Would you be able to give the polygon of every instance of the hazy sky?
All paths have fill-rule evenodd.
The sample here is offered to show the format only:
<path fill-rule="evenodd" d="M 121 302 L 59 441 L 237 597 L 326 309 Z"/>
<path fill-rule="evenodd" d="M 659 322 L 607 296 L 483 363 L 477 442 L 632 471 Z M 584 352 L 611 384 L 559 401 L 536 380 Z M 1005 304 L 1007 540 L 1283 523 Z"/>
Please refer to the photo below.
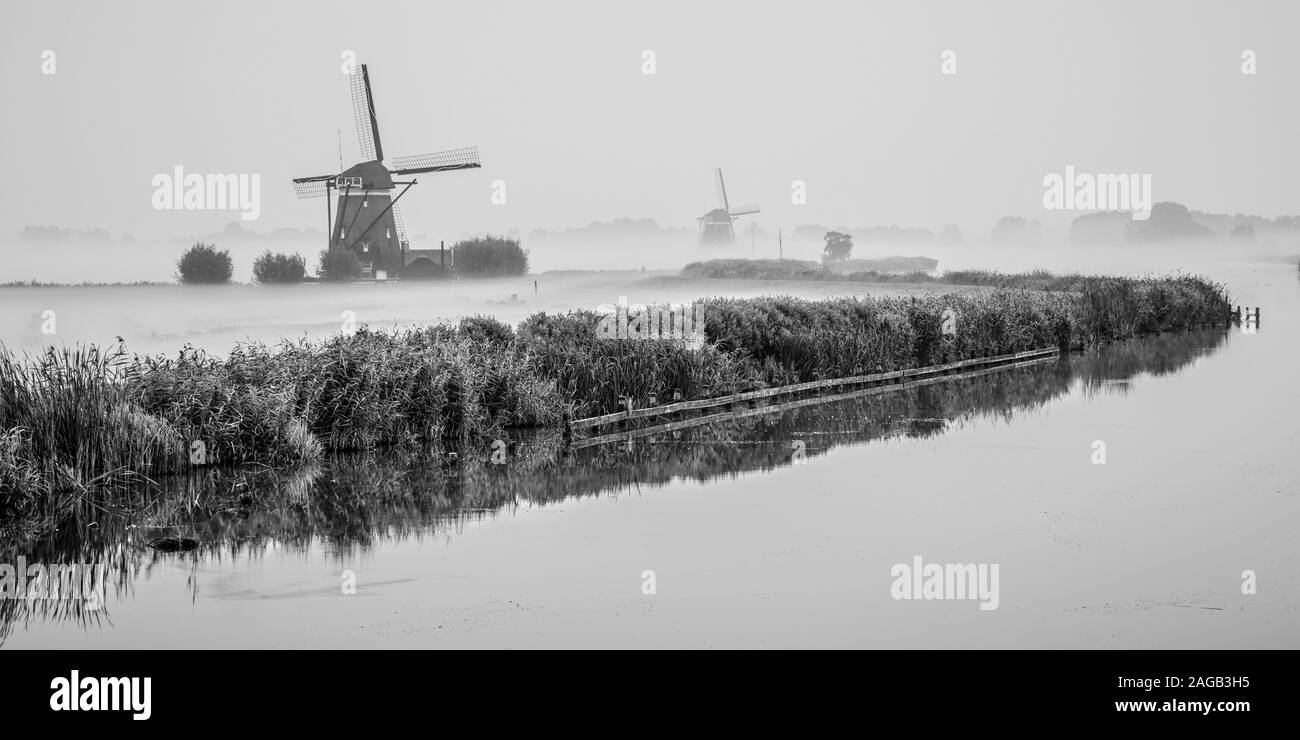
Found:
<path fill-rule="evenodd" d="M 457 232 L 566 227 L 631 215 L 685 227 L 713 204 L 712 168 L 724 167 L 733 201 L 759 201 L 764 227 L 810 223 L 939 227 L 950 221 L 986 233 L 999 215 L 1025 215 L 1054 225 L 1076 215 L 1042 211 L 1043 176 L 1071 164 L 1081 172 L 1151 173 L 1155 200 L 1173 200 L 1208 211 L 1300 214 L 1300 47 L 1298 2 L 612 2 L 42 2 L 7 3 L 0 29 L 0 80 L 4 95 L 0 231 L 11 234 L 27 224 L 97 227 L 155 238 L 215 231 L 239 216 L 231 212 L 153 210 L 151 178 L 180 164 L 188 172 L 259 173 L 262 217 L 249 228 L 324 226 L 324 203 L 294 198 L 290 178 L 336 171 L 340 128 L 345 167 L 359 158 L 341 53 L 349 49 L 370 66 L 385 151 L 391 157 L 476 143 L 485 162 L 482 170 L 427 175 L 403 202 L 409 232 L 452 238 Z M 791 205 L 791 180 L 807 182 L 808 204 Z M 957 75 L 940 75 L 941 52 L 956 53 Z M 1256 52 L 1258 74 L 1241 74 L 1244 49 Z M 492 181 L 505 180 L 507 204 L 491 204 Z M 42 51 L 56 52 L 56 74 L 42 75 Z M 656 75 L 641 74 L 645 49 L 656 54 Z"/>

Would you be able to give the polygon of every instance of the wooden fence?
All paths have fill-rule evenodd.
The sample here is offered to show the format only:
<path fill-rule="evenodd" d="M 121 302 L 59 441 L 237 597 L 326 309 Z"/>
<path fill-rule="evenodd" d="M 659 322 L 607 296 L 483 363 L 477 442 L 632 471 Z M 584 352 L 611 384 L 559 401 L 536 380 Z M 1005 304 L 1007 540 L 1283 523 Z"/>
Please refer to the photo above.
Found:
<path fill-rule="evenodd" d="M 1245 312 L 1243 316 L 1243 307 L 1239 305 L 1235 307 L 1235 311 L 1230 310 L 1229 317 L 1230 321 L 1234 319 L 1238 322 L 1243 322 L 1260 324 L 1260 308 L 1256 306 L 1252 312 L 1251 307 L 1245 307 Z"/>
<path fill-rule="evenodd" d="M 881 373 L 815 381 L 706 399 L 652 406 L 570 421 L 569 432 L 620 424 L 639 419 L 649 419 L 743 403 L 754 405 L 761 401 L 804 393 L 857 386 L 872 386 L 865 389 L 808 399 L 714 414 L 572 441 L 575 448 L 681 429 L 730 418 L 739 418 L 847 398 L 927 384 L 954 376 L 973 377 L 990 372 L 1056 359 L 1060 350 L 1054 347 L 992 357 L 970 359 L 948 364 Z"/>

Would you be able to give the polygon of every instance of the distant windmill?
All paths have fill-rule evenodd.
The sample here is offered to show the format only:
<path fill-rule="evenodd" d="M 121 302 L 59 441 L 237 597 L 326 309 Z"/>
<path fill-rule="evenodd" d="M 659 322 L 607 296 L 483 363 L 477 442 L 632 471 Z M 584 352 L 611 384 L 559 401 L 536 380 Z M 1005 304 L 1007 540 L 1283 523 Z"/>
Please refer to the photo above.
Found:
<path fill-rule="evenodd" d="M 385 164 L 367 66 L 362 64 L 350 77 L 351 95 L 362 156 L 368 159 L 340 173 L 293 179 L 298 198 L 326 197 L 327 217 L 331 223 L 330 250 L 350 250 L 356 253 L 362 265 L 362 276 L 380 279 L 431 273 L 448 265 L 443 250 L 411 250 L 397 202 L 419 180 L 397 181 L 394 177 L 481 167 L 477 147 L 467 147 L 427 154 L 393 158 L 391 168 Z M 338 190 L 337 214 L 330 215 L 331 190 Z M 394 197 L 397 186 L 405 186 Z"/>
<path fill-rule="evenodd" d="M 758 213 L 760 208 L 755 204 L 741 206 L 734 209 L 730 207 L 723 178 L 722 169 L 717 169 L 716 174 L 716 184 L 718 196 L 721 207 L 711 210 L 699 218 L 699 243 L 704 244 L 732 244 L 736 240 L 733 225 L 739 216 Z"/>

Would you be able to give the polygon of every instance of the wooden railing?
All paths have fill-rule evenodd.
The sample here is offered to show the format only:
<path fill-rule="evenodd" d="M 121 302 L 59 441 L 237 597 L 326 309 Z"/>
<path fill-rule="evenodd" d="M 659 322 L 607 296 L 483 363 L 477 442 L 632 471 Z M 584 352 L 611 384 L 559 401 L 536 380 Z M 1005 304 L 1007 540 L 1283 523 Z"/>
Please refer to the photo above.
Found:
<path fill-rule="evenodd" d="M 991 357 L 970 359 L 947 364 L 842 378 L 820 380 L 718 397 L 651 406 L 569 421 L 570 432 L 601 427 L 641 419 L 650 419 L 677 414 L 822 390 L 850 388 L 856 386 L 873 386 L 889 388 L 901 388 L 957 373 L 965 375 L 980 371 L 1052 359 L 1060 353 L 1059 348 L 1053 347 Z M 604 435 L 621 440 L 626 434 Z M 691 427 L 702 420 L 698 418 L 689 420 Z M 584 445 L 600 438 L 581 440 Z M 648 433 L 646 429 L 638 429 L 637 434 Z M 676 424 L 664 425 L 678 429 Z M 716 417 L 701 417 L 707 421 Z"/>

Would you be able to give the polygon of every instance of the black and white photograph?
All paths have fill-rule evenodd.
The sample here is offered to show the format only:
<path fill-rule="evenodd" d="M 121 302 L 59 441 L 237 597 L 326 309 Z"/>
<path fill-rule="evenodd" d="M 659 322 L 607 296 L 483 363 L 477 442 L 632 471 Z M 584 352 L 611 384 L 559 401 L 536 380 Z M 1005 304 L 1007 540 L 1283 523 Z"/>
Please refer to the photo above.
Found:
<path fill-rule="evenodd" d="M 965 651 L 1105 655 L 1213 650 L 1223 656 L 1300 649 L 1300 88 L 1300 4 L 1285 0 L 800 2 L 540 2 L 55 0 L 4 4 L 0 42 L 0 658 L 46 659 L 33 712 L 98 711 L 158 723 L 169 703 L 147 678 L 76 663 L 143 651 L 202 682 L 208 660 L 270 665 L 269 651 L 382 654 L 391 651 L 930 651 L 938 667 Z M 1249 673 L 1200 670 L 1109 670 L 1097 713 L 1250 714 L 1263 704 Z"/>

